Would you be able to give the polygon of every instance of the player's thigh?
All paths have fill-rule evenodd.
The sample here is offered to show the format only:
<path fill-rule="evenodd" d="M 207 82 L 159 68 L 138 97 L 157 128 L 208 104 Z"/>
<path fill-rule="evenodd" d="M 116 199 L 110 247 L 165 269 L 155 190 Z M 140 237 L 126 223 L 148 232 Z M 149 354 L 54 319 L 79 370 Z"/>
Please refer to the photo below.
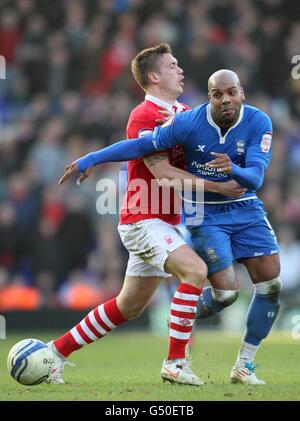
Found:
<path fill-rule="evenodd" d="M 269 222 L 263 209 L 257 208 L 251 208 L 244 211 L 236 227 L 231 239 L 233 253 L 236 260 L 244 263 L 247 268 L 252 279 L 255 280 L 257 275 L 262 277 L 269 276 L 268 274 L 275 274 L 272 278 L 278 276 L 279 268 L 279 259 L 277 255 L 279 250 L 276 236 Z M 268 259 L 258 259 L 261 257 L 268 257 Z"/>
<path fill-rule="evenodd" d="M 227 229 L 221 226 L 211 225 L 200 225 L 202 226 L 195 227 L 190 230 L 191 235 L 191 239 L 194 249 L 197 253 L 204 261 L 208 268 L 208 277 L 210 277 L 214 274 L 224 270 L 232 265 L 233 261 L 232 249 L 231 248 L 230 233 Z"/>
<path fill-rule="evenodd" d="M 273 255 L 269 255 L 251 258 L 241 259 L 241 261 L 245 266 L 253 283 L 256 284 L 256 283 L 268 281 L 278 277 L 280 273 L 280 261 L 278 253 Z"/>
<path fill-rule="evenodd" d="M 117 303 L 121 312 L 132 312 L 137 313 L 141 312 L 148 303 L 154 293 L 164 278 L 163 277 L 155 276 L 144 277 L 140 276 L 125 276 L 123 286 L 117 298 Z"/>
<path fill-rule="evenodd" d="M 176 277 L 182 281 L 191 282 L 199 279 L 204 281 L 207 275 L 207 267 L 205 263 L 197 254 L 192 248 L 187 245 L 182 245 L 170 253 L 165 263 L 165 271 L 171 274 Z"/>

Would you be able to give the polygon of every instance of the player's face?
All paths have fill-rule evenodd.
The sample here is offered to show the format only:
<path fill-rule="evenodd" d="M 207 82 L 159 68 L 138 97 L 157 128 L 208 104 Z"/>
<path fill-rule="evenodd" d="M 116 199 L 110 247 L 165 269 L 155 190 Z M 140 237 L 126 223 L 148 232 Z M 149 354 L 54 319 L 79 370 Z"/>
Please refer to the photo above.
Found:
<path fill-rule="evenodd" d="M 212 115 L 216 123 L 221 127 L 229 127 L 235 124 L 238 119 L 242 103 L 244 96 L 243 88 L 237 82 L 228 80 L 226 81 L 219 81 L 211 84 L 208 96 L 212 107 Z"/>
<path fill-rule="evenodd" d="M 168 96 L 176 98 L 182 94 L 184 85 L 183 78 L 184 80 L 183 71 L 178 65 L 178 61 L 169 53 L 166 53 L 161 56 L 159 60 L 158 66 L 159 70 L 157 74 L 159 79 L 159 86 L 161 90 L 165 92 Z"/>

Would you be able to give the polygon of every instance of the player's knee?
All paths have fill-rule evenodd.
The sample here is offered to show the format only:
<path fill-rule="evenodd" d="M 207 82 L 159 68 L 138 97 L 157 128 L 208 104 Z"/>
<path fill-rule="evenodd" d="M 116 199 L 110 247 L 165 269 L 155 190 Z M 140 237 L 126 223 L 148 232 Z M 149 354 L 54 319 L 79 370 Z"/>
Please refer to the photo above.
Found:
<path fill-rule="evenodd" d="M 213 288 L 212 291 L 213 295 L 215 300 L 223 305 L 223 307 L 227 307 L 233 304 L 237 299 L 239 295 L 239 290 L 221 290 Z"/>
<path fill-rule="evenodd" d="M 121 296 L 119 295 L 117 299 L 117 304 L 120 311 L 123 316 L 126 320 L 130 320 L 135 318 L 139 316 L 144 310 L 145 306 L 145 304 L 131 298 L 132 297 L 127 297 Z"/>
<path fill-rule="evenodd" d="M 180 279 L 183 283 L 184 282 L 194 285 L 198 287 L 202 287 L 204 283 L 207 278 L 207 267 L 204 262 L 200 262 L 188 264 L 183 268 L 182 273 Z"/>
<path fill-rule="evenodd" d="M 262 295 L 266 295 L 270 296 L 271 299 L 279 305 L 279 298 L 282 284 L 279 276 L 275 278 L 268 281 L 258 283 L 254 285 L 256 293 Z"/>

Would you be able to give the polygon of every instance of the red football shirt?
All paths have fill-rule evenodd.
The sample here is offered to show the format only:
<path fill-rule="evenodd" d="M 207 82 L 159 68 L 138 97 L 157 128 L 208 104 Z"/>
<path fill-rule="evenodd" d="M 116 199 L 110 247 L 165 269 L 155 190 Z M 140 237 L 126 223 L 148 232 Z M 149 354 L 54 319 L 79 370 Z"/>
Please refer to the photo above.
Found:
<path fill-rule="evenodd" d="M 142 158 L 128 162 L 128 179 L 127 190 L 120 213 L 120 224 L 128 224 L 146 219 L 157 218 L 174 225 L 180 223 L 181 207 L 181 200 L 174 188 L 160 187 L 156 179 L 148 169 L 144 163 Z M 162 115 L 158 111 L 166 107 L 163 102 L 151 96 L 147 95 L 146 100 L 133 109 L 130 115 L 126 129 L 127 139 L 136 138 L 152 131 L 157 126 L 156 119 L 161 119 Z M 167 151 L 171 165 L 185 169 L 183 150 L 181 146 L 177 146 Z M 177 112 L 187 111 L 189 107 L 180 103 L 176 103 L 177 108 Z"/>

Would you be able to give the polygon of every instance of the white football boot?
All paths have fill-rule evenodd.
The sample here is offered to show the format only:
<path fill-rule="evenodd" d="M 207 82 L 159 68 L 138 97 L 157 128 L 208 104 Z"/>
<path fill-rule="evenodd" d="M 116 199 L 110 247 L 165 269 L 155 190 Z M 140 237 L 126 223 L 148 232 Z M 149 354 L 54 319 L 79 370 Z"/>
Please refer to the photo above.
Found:
<path fill-rule="evenodd" d="M 255 373 L 254 374 L 255 368 L 255 367 L 252 362 L 241 362 L 236 364 L 235 364 L 232 369 L 230 376 L 231 383 L 238 383 L 250 385 L 264 385 L 265 381 L 258 379 Z"/>
<path fill-rule="evenodd" d="M 161 371 L 161 376 L 163 381 L 168 381 L 172 383 L 176 383 L 197 386 L 203 385 L 205 383 L 192 372 L 189 361 L 185 359 L 175 359 L 171 360 L 164 360 Z"/>
<path fill-rule="evenodd" d="M 73 366 L 75 365 L 71 363 L 62 357 L 59 356 L 53 345 L 53 340 L 46 345 L 48 346 L 50 350 L 52 350 L 54 358 L 54 363 L 49 376 L 46 382 L 48 383 L 63 384 L 64 382 L 62 375 L 63 374 L 64 366 L 67 364 Z"/>

